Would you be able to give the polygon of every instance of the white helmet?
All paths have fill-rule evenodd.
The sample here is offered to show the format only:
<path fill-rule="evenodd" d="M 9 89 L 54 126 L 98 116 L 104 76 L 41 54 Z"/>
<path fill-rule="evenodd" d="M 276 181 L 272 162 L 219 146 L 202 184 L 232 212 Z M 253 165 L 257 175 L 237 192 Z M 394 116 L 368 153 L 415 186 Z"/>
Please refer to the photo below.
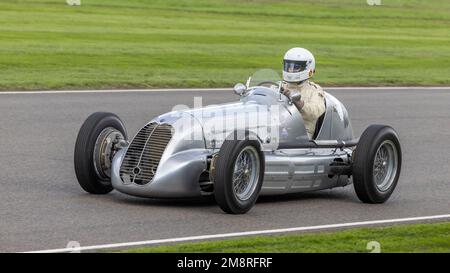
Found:
<path fill-rule="evenodd" d="M 303 81 L 312 77 L 315 72 L 315 59 L 312 53 L 306 49 L 302 48 L 293 48 L 288 50 L 284 56 L 283 67 L 283 77 L 284 81 L 289 82 L 299 82 Z"/>

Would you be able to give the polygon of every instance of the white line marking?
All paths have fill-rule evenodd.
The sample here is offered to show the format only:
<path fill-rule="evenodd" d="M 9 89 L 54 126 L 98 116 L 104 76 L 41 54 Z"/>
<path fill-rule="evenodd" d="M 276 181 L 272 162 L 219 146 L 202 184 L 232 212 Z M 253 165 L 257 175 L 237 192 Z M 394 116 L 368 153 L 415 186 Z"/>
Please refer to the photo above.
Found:
<path fill-rule="evenodd" d="M 59 90 L 37 91 L 0 91 L 0 95 L 10 95 L 41 94 L 62 94 L 85 93 L 126 93 L 153 92 L 204 92 L 231 91 L 233 88 L 170 88 L 166 89 L 134 89 L 92 90 Z M 385 87 L 323 87 L 326 91 L 329 90 L 331 91 L 336 90 L 450 90 L 450 86 L 436 87 L 421 87 L 417 86 L 409 87 L 391 87 L 387 86 Z"/>
<path fill-rule="evenodd" d="M 347 227 L 366 226 L 371 225 L 393 223 L 411 222 L 425 220 L 448 219 L 450 220 L 450 214 L 446 214 L 444 215 L 436 215 L 432 216 L 416 217 L 392 219 L 355 222 L 335 224 L 312 226 L 265 230 L 250 231 L 242 232 L 228 233 L 196 236 L 173 238 L 132 242 L 97 245 L 74 248 L 65 248 L 35 251 L 25 252 L 28 253 L 54 253 L 78 251 L 84 251 L 104 249 L 145 246 L 159 244 L 192 241 L 214 239 L 220 239 L 234 237 L 238 237 L 254 235 L 259 235 L 280 233 L 304 231 L 322 230 L 329 229 Z"/>
<path fill-rule="evenodd" d="M 381 89 L 384 90 L 450 90 L 450 86 L 440 86 L 442 87 L 436 86 L 385 86 L 381 86 L 361 87 L 356 87 L 358 86 L 350 87 L 344 87 L 346 86 L 338 87 L 334 87 L 330 86 L 332 87 L 323 87 L 326 91 L 327 89 L 334 90 L 343 90 L 347 89 L 352 90 L 358 90 L 362 89 L 377 90 Z"/>

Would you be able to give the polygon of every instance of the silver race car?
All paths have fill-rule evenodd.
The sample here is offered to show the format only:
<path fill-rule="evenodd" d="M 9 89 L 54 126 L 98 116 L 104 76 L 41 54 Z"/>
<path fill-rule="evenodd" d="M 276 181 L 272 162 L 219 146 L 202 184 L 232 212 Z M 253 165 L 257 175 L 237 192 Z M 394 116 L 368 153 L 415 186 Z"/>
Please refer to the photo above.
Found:
<path fill-rule="evenodd" d="M 383 203 L 391 196 L 399 179 L 402 157 L 398 136 L 394 129 L 385 125 L 370 125 L 358 139 L 354 138 L 351 123 L 346 109 L 343 104 L 326 92 L 326 113 L 319 118 L 313 140 L 308 138 L 301 115 L 292 102 L 300 97 L 286 97 L 281 92 L 281 82 L 248 80 L 246 85 L 237 83 L 233 91 L 240 97 L 237 102 L 199 108 L 174 111 L 161 115 L 146 123 L 130 141 L 128 139 L 125 127 L 119 117 L 111 113 L 98 112 L 89 116 L 80 129 L 76 142 L 74 155 L 75 171 L 79 183 L 84 190 L 93 194 L 106 194 L 114 189 L 130 195 L 153 198 L 183 198 L 213 195 L 221 208 L 227 213 L 238 214 L 245 213 L 251 209 L 260 195 L 272 195 L 313 191 L 345 186 L 353 183 L 357 195 L 363 203 Z"/>

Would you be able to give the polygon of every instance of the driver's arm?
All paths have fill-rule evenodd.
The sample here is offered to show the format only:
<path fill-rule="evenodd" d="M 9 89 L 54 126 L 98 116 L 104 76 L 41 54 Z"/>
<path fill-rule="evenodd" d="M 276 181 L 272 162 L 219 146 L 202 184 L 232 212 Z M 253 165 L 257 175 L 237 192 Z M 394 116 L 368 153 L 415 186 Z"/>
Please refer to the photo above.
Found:
<path fill-rule="evenodd" d="M 282 87 L 282 93 L 289 97 L 292 92 L 301 92 L 302 97 L 298 102 L 293 102 L 296 107 L 302 115 L 303 119 L 307 121 L 314 121 L 318 119 L 325 111 L 325 102 L 323 89 L 319 86 L 315 84 L 311 84 L 306 86 L 300 90 L 296 90 L 285 83 Z"/>
<path fill-rule="evenodd" d="M 295 105 L 299 110 L 302 114 L 304 120 L 313 121 L 318 119 L 325 111 L 325 107 L 323 90 L 319 88 L 313 88 L 315 87 L 302 90 L 302 100 Z"/>

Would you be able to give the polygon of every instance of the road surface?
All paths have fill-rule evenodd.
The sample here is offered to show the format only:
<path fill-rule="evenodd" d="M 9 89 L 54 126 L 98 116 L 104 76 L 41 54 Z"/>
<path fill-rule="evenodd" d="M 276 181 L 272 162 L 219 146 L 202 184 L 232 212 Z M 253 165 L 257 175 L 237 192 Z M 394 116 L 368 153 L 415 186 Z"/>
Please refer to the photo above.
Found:
<path fill-rule="evenodd" d="M 328 90 L 347 106 L 354 127 L 355 135 L 359 135 L 369 124 L 379 123 L 392 125 L 399 133 L 403 150 L 403 168 L 398 187 L 389 201 L 380 205 L 363 204 L 357 199 L 352 186 L 306 194 L 261 198 L 249 214 L 236 216 L 224 214 L 216 204 L 208 199 L 173 201 L 163 201 L 130 197 L 115 191 L 108 195 L 94 196 L 83 192 L 76 180 L 73 168 L 73 150 L 77 132 L 85 118 L 91 113 L 97 111 L 108 111 L 117 113 L 125 123 L 130 135 L 134 135 L 140 127 L 153 117 L 171 110 L 174 105 L 181 104 L 193 106 L 194 97 L 202 97 L 203 105 L 221 103 L 236 100 L 236 96 L 230 90 L 150 92 L 61 92 L 57 93 L 19 94 L 13 92 L 0 94 L 0 138 L 2 143 L 0 191 L 0 252 L 41 250 L 66 247 L 68 241 L 78 241 L 82 246 L 222 233 L 307 226 L 362 221 L 445 214 L 450 212 L 450 90 L 436 88 L 428 90 L 418 88 L 410 89 L 352 89 L 341 88 Z"/>

